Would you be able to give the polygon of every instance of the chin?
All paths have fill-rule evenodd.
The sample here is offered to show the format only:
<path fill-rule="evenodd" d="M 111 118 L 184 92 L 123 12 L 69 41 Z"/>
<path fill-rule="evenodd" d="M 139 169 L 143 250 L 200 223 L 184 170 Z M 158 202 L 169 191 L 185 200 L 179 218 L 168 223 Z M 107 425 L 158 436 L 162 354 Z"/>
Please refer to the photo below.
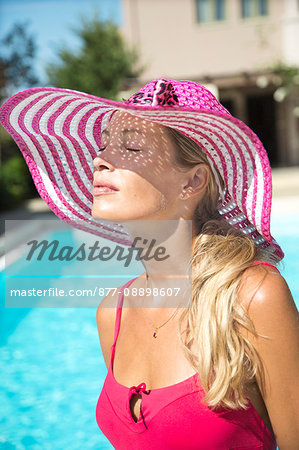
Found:
<path fill-rule="evenodd" d="M 103 220 L 113 220 L 112 217 L 112 215 L 106 212 L 106 213 L 96 210 L 92 209 L 92 210 L 91 214 L 94 219 Z"/>
<path fill-rule="evenodd" d="M 114 221 L 121 220 L 119 217 L 119 215 L 114 215 L 116 214 L 112 212 L 114 211 L 106 211 L 99 208 L 94 205 L 93 206 L 91 212 L 92 217 L 95 219 L 99 220 Z"/>

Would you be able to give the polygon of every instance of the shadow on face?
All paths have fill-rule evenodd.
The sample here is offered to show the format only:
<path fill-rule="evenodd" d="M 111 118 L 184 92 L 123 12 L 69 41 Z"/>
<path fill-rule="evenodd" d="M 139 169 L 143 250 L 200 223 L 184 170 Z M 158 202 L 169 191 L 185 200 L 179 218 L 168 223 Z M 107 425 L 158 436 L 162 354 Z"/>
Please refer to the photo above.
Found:
<path fill-rule="evenodd" d="M 175 149 L 166 127 L 159 124 L 141 119 L 125 112 L 116 111 L 112 116 L 111 120 L 101 134 L 101 148 L 99 154 L 94 160 L 94 184 L 99 185 L 107 183 L 114 187 L 115 191 L 105 192 L 96 189 L 93 191 L 94 199 L 92 212 L 93 218 L 111 221 L 139 220 L 174 219 L 179 218 L 178 198 L 184 182 L 186 172 L 179 168 L 175 161 Z"/>

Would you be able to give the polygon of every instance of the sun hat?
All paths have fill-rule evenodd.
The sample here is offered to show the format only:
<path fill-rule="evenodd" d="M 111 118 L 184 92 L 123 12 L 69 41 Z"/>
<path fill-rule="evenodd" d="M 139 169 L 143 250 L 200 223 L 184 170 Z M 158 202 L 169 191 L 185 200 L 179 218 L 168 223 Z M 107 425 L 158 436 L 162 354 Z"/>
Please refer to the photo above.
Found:
<path fill-rule="evenodd" d="M 225 184 L 225 191 L 222 190 L 219 180 L 220 195 L 217 208 L 222 217 L 234 227 L 250 237 L 260 248 L 268 248 L 278 262 L 285 255 L 270 233 L 270 218 L 272 195 L 271 170 L 267 154 L 260 140 L 248 126 L 228 112 L 208 89 L 198 83 L 187 80 L 174 80 L 162 78 L 150 81 L 135 94 L 123 102 L 108 100 L 73 90 L 48 87 L 31 88 L 18 93 L 7 100 L 0 108 L 0 122 L 11 135 L 19 147 L 28 166 L 39 194 L 59 218 L 72 226 L 123 245 L 132 245 L 131 239 L 122 224 L 96 219 L 91 216 L 92 202 L 93 161 L 101 147 L 101 129 L 103 121 L 115 111 L 125 111 L 135 116 L 173 128 L 194 140 L 205 151 L 215 176 L 217 168 Z"/>

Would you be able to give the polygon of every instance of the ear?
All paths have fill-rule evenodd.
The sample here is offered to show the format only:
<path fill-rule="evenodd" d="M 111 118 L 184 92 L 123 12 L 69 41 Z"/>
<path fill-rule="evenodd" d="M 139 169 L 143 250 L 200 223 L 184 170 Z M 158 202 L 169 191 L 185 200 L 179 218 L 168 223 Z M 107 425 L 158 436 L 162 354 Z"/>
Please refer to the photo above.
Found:
<path fill-rule="evenodd" d="M 208 184 L 210 176 L 210 171 L 207 165 L 203 163 L 200 163 L 193 167 L 189 173 L 189 179 L 187 183 L 184 187 L 185 194 L 185 198 L 189 198 L 200 193 L 204 192 Z"/>

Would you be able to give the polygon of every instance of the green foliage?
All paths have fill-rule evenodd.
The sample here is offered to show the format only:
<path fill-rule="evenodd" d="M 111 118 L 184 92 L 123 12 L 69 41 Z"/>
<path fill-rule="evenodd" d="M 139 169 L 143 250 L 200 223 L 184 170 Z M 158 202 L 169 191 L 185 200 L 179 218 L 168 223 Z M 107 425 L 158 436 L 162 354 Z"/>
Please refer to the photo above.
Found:
<path fill-rule="evenodd" d="M 32 37 L 28 35 L 26 28 L 26 23 L 15 23 L 11 30 L 0 42 L 1 51 L 0 60 L 0 100 L 10 95 L 10 91 L 21 86 L 31 86 L 38 83 L 38 81 L 32 70 L 32 63 L 35 53 L 35 44 Z"/>
<path fill-rule="evenodd" d="M 1 51 L 0 58 L 0 101 L 9 96 L 13 90 L 19 87 L 31 86 L 38 83 L 32 69 L 32 64 L 35 53 L 35 45 L 32 37 L 28 35 L 26 24 L 19 23 L 14 25 L 11 30 L 0 42 Z M 0 210 L 6 210 L 14 207 L 26 198 L 34 196 L 36 192 L 32 179 L 25 162 L 17 146 L 9 134 L 0 125 L 0 148 L 1 152 L 0 171 Z"/>
<path fill-rule="evenodd" d="M 20 153 L 10 158 L 1 165 L 0 188 L 1 192 L 0 209 L 8 209 L 15 206 L 25 199 L 34 196 L 34 184 L 24 159 Z"/>
<path fill-rule="evenodd" d="M 81 91 L 101 97 L 116 98 L 118 92 L 124 79 L 137 76 L 140 72 L 140 69 L 135 69 L 137 58 L 136 52 L 127 49 L 119 30 L 116 25 L 111 22 L 102 22 L 96 18 L 88 21 L 84 18 L 80 27 L 76 31 L 81 42 L 81 48 L 76 54 L 66 48 L 62 48 L 59 53 L 60 62 L 56 65 L 52 64 L 48 66 L 47 70 L 50 84 L 57 87 L 66 88 Z"/>
<path fill-rule="evenodd" d="M 298 87 L 299 87 L 299 68 L 298 66 L 288 65 L 281 62 L 278 62 L 272 66 L 271 67 L 272 71 L 279 77 L 280 77 L 280 83 L 283 85 L 292 85 Z"/>
<path fill-rule="evenodd" d="M 271 66 L 270 69 L 275 75 L 274 82 L 276 84 L 277 88 L 274 94 L 274 99 L 278 101 L 282 101 L 291 93 L 299 95 L 299 66 L 288 65 L 280 61 Z"/>
<path fill-rule="evenodd" d="M 3 162 L 9 159 L 13 156 L 15 155 L 19 155 L 20 151 L 17 145 L 7 131 L 1 126 L 0 127 L 0 136 L 1 156 L 1 162 Z"/>

